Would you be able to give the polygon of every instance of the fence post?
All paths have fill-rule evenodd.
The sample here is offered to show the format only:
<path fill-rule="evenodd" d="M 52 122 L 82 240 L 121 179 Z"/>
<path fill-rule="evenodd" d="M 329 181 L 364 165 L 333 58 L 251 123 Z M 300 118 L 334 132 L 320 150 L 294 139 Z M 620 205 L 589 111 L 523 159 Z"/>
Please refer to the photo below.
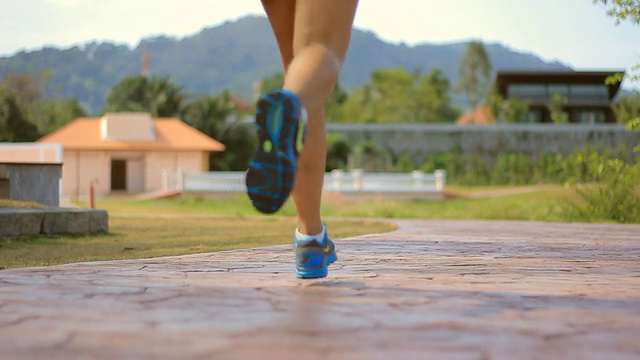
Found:
<path fill-rule="evenodd" d="M 161 172 L 161 182 L 162 190 L 167 191 L 169 188 L 169 175 L 167 170 L 166 169 L 162 169 Z"/>
<path fill-rule="evenodd" d="M 350 172 L 353 178 L 353 186 L 355 191 L 362 191 L 363 185 L 363 175 L 364 171 L 361 169 L 354 169 Z"/>
<path fill-rule="evenodd" d="M 446 180 L 446 171 L 444 170 L 436 170 L 434 173 L 436 180 L 436 190 L 439 192 L 444 192 L 445 188 Z"/>
<path fill-rule="evenodd" d="M 343 186 L 344 171 L 337 169 L 331 171 L 331 189 L 332 191 L 336 191 L 340 190 Z"/>
<path fill-rule="evenodd" d="M 181 192 L 184 190 L 184 178 L 185 174 L 183 170 L 180 167 L 177 171 L 176 186 L 177 190 Z"/>
<path fill-rule="evenodd" d="M 95 189 L 93 179 L 91 182 L 90 180 L 88 191 L 88 204 L 90 209 L 94 209 L 95 207 Z"/>

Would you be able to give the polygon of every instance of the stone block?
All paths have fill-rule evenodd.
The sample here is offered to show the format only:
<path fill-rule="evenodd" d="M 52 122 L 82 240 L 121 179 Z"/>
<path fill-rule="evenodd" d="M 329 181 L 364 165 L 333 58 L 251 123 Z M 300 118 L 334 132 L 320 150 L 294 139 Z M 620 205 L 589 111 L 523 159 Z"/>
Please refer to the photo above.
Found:
<path fill-rule="evenodd" d="M 46 235 L 61 234 L 75 234 L 77 235 L 89 233 L 89 215 L 86 210 L 68 209 L 61 210 L 59 209 L 48 209 L 44 211 L 44 219 L 42 227 L 42 234 Z"/>
<path fill-rule="evenodd" d="M 67 234 L 76 235 L 95 234 L 108 232 L 108 214 L 107 210 L 93 209 L 49 208 L 43 209 L 0 209 L 0 238 L 14 238 L 27 236 L 48 235 L 63 235 Z"/>
<path fill-rule="evenodd" d="M 13 237 L 20 235 L 20 214 L 14 211 L 9 211 L 9 209 L 0 209 L 0 237 L 6 237 L 4 238 Z"/>
<path fill-rule="evenodd" d="M 106 210 L 98 209 L 93 209 L 87 211 L 89 215 L 89 227 L 88 232 L 91 234 L 104 233 L 108 233 L 109 228 L 108 225 L 108 213 Z"/>
<path fill-rule="evenodd" d="M 40 234 L 43 217 L 43 213 L 41 211 L 29 209 L 0 209 L 0 237 L 7 238 L 27 236 L 35 236 Z"/>

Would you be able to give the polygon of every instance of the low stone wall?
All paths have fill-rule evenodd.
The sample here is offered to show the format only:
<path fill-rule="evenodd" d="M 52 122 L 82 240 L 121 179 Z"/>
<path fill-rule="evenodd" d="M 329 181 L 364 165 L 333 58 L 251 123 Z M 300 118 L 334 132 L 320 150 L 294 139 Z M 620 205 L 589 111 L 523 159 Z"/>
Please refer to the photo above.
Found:
<path fill-rule="evenodd" d="M 365 140 L 373 140 L 379 147 L 387 149 L 396 155 L 406 152 L 417 162 L 422 162 L 430 155 L 459 149 L 462 153 L 490 158 L 502 152 L 515 152 L 528 154 L 534 156 L 551 153 L 566 154 L 583 149 L 587 145 L 599 148 L 617 148 L 625 146 L 632 157 L 632 146 L 640 144 L 640 132 L 627 131 L 624 126 L 616 124 L 567 124 L 563 125 L 547 124 L 516 124 L 482 125 L 424 124 L 327 124 L 327 131 L 342 134 L 352 143 Z"/>
<path fill-rule="evenodd" d="M 46 236 L 57 235 L 84 235 L 104 233 L 108 233 L 108 214 L 106 210 L 92 209 L 56 208 L 33 209 L 0 209 L 0 238 L 13 238 L 44 235 Z"/>

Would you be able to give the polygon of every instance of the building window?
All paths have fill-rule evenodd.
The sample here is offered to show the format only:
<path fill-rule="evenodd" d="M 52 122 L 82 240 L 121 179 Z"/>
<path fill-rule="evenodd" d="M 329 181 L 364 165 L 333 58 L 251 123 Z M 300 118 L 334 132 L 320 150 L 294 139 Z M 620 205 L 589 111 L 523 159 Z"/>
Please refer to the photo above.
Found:
<path fill-rule="evenodd" d="M 508 98 L 517 98 L 521 100 L 536 101 L 545 101 L 547 97 L 546 89 L 544 85 L 540 84 L 514 84 L 508 86 Z"/>
<path fill-rule="evenodd" d="M 577 122 L 582 123 L 588 124 L 605 123 L 606 121 L 606 115 L 604 111 L 600 110 L 582 110 L 577 112 Z"/>
<path fill-rule="evenodd" d="M 560 94 L 568 98 L 569 96 L 569 86 L 566 84 L 549 84 L 548 87 L 548 93 L 550 97 L 554 95 L 555 94 Z"/>
<path fill-rule="evenodd" d="M 601 101 L 608 102 L 608 90 L 606 85 L 570 85 L 570 101 Z"/>

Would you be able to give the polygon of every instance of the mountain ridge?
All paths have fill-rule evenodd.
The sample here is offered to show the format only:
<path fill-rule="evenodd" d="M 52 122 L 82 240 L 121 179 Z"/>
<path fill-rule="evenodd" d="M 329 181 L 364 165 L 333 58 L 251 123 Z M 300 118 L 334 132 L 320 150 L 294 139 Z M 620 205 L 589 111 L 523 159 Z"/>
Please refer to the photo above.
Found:
<path fill-rule="evenodd" d="M 47 93 L 62 97 L 75 97 L 91 112 L 95 114 L 101 109 L 112 86 L 125 77 L 140 74 L 142 67 L 142 56 L 146 51 L 150 56 L 151 75 L 168 76 L 174 82 L 182 86 L 185 92 L 192 95 L 215 94 L 227 89 L 247 99 L 255 95 L 256 82 L 281 70 L 279 53 L 267 19 L 261 16 L 247 16 L 215 26 L 205 27 L 195 34 L 182 37 L 172 37 L 161 35 L 144 38 L 135 46 L 105 42 L 91 42 L 66 48 L 45 47 L 39 50 L 21 51 L 11 56 L 0 57 L 0 79 L 10 72 L 37 72 L 48 69 L 52 71 Z M 453 85 L 457 80 L 458 61 L 466 49 L 466 42 L 443 44 L 424 43 L 409 45 L 384 41 L 372 31 L 353 29 L 351 43 L 339 84 L 349 90 L 366 83 L 372 70 L 391 67 L 402 67 L 410 71 L 420 68 L 426 73 L 435 67 L 440 68 Z M 498 43 L 486 43 L 485 47 L 495 70 L 572 70 L 569 66 L 556 61 L 548 62 L 531 53 L 518 52 Z M 454 93 L 454 104 L 463 105 L 465 99 Z"/>

